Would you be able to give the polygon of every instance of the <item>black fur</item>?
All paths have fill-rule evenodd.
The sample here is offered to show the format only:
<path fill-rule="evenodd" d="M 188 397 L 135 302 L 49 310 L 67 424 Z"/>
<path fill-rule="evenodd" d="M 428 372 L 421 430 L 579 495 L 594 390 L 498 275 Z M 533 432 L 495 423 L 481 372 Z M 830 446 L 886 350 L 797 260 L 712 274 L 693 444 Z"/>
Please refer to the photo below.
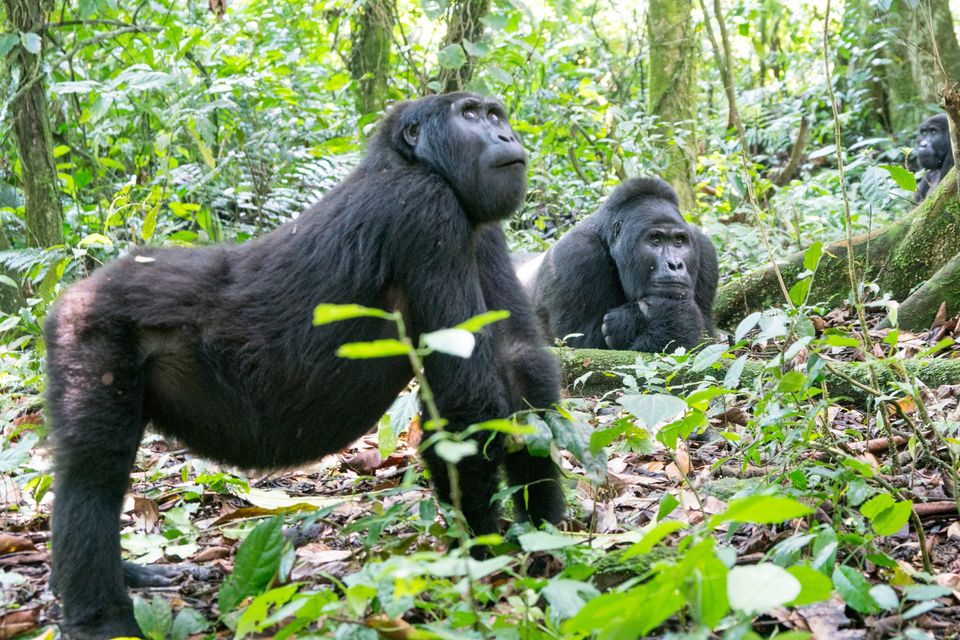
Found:
<path fill-rule="evenodd" d="M 704 334 L 714 331 L 711 310 L 718 282 L 718 267 L 715 249 L 707 236 L 681 218 L 676 193 L 666 182 L 658 179 L 631 179 L 618 186 L 598 212 L 584 219 L 547 252 L 533 284 L 536 311 L 550 334 L 559 339 L 576 332 L 584 335 L 568 339 L 573 347 L 624 349 L 657 352 L 681 346 L 688 348 L 695 346 Z"/>
<path fill-rule="evenodd" d="M 927 171 L 919 182 L 915 195 L 915 201 L 919 202 L 926 198 L 930 190 L 940 182 L 954 165 L 948 120 L 946 114 L 938 114 L 927 119 L 920 125 L 917 135 L 917 155 L 920 166 Z"/>
<path fill-rule="evenodd" d="M 395 327 L 379 319 L 362 319 L 312 327 L 312 309 L 319 303 L 350 303 L 401 311 L 411 337 L 454 325 L 486 310 L 509 309 L 513 316 L 482 331 L 469 360 L 434 353 L 424 363 L 440 412 L 454 430 L 530 407 L 546 408 L 558 400 L 559 374 L 555 361 L 543 350 L 535 316 L 511 267 L 499 221 L 515 212 L 526 190 L 525 155 L 499 103 L 473 94 L 451 94 L 398 105 L 386 116 L 360 167 L 301 217 L 244 246 L 148 249 L 112 262 L 65 292 L 50 314 L 46 329 L 49 372 L 47 405 L 55 439 L 56 491 L 53 526 L 53 583 L 62 597 L 65 627 L 76 638 L 140 635 L 124 585 L 152 584 L 148 571 L 121 563 L 118 521 L 134 458 L 146 424 L 189 445 L 198 454 L 241 467 L 268 468 L 295 465 L 340 450 L 372 427 L 412 376 L 407 359 L 344 360 L 334 354 L 341 343 L 396 337 Z M 512 484 L 530 483 L 528 508 L 518 499 L 519 513 L 537 523 L 562 519 L 563 502 L 553 461 L 521 452 L 507 454 L 498 438 L 458 465 L 466 520 L 477 535 L 498 530 L 498 512 L 492 501 L 502 463 Z M 430 449 L 424 452 L 441 500 L 451 500 L 445 465 Z"/>

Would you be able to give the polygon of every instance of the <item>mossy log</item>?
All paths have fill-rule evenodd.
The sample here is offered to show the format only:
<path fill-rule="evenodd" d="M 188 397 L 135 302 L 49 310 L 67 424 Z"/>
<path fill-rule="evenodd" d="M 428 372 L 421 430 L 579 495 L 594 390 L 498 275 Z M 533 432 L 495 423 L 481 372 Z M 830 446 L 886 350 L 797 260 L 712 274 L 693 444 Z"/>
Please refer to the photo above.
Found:
<path fill-rule="evenodd" d="M 854 237 L 852 242 L 858 277 L 865 281 L 876 281 L 882 290 L 903 303 L 906 312 L 900 315 L 900 326 L 910 330 L 926 329 L 933 320 L 940 302 L 946 302 L 948 315 L 960 312 L 960 287 L 942 285 L 956 282 L 957 266 L 940 273 L 960 251 L 960 207 L 954 175 L 952 170 L 936 189 L 910 213 L 886 228 Z M 785 303 L 772 266 L 743 275 L 719 289 L 714 309 L 717 326 L 730 330 L 750 312 Z M 851 288 L 847 264 L 848 242 L 843 240 L 828 246 L 817 270 L 809 298 L 811 302 L 837 306 L 850 296 Z M 803 251 L 787 257 L 779 266 L 787 287 L 792 286 L 803 269 Z M 909 300 L 913 291 L 929 280 L 931 286 L 923 294 L 923 299 Z M 938 297 L 935 305 L 929 300 Z"/>
<path fill-rule="evenodd" d="M 587 396 L 598 395 L 622 386 L 621 377 L 614 371 L 631 367 L 641 360 L 650 360 L 656 356 L 644 353 L 590 349 L 553 348 L 562 365 L 565 389 L 572 396 Z M 847 379 L 852 379 L 866 387 L 871 387 L 870 368 L 875 370 L 880 388 L 884 390 L 896 377 L 890 367 L 882 362 L 863 363 L 855 362 L 835 362 L 830 365 L 839 375 L 826 370 L 825 380 L 830 396 L 838 400 L 845 398 L 859 405 L 865 404 L 870 394 Z M 960 384 L 960 359 L 932 359 L 900 360 L 901 364 L 909 375 L 915 376 L 929 387 L 934 388 L 944 384 Z M 715 367 L 695 373 L 687 369 L 681 370 L 671 382 L 675 385 L 700 382 L 709 376 L 722 380 L 732 360 L 723 360 Z M 748 385 L 760 375 L 767 363 L 761 360 L 748 360 L 740 378 L 741 385 Z M 592 372 L 584 383 L 573 386 L 576 380 Z"/>

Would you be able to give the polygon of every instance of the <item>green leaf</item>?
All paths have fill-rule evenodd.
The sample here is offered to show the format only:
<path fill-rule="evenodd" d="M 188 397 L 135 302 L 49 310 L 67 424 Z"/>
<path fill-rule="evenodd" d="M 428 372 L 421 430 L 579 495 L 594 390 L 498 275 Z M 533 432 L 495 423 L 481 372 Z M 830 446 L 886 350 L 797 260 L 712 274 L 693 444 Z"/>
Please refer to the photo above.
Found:
<path fill-rule="evenodd" d="M 686 524 L 676 520 L 669 520 L 667 521 L 659 522 L 648 531 L 641 540 L 634 544 L 625 551 L 622 557 L 626 559 L 639 555 L 643 555 L 650 552 L 655 545 L 671 534 L 682 529 L 686 528 Z"/>
<path fill-rule="evenodd" d="M 949 588 L 934 584 L 925 585 L 923 584 L 915 584 L 904 587 L 903 591 L 905 600 L 912 601 L 920 601 L 934 599 L 944 597 L 948 597 L 954 592 Z"/>
<path fill-rule="evenodd" d="M 173 640 L 185 640 L 190 636 L 202 633 L 208 629 L 210 624 L 199 612 L 191 608 L 183 608 L 178 612 L 173 621 L 172 627 L 170 631 L 170 638 Z"/>
<path fill-rule="evenodd" d="M 599 591 L 588 583 L 569 579 L 556 578 L 550 580 L 541 593 L 549 605 L 549 615 L 554 626 L 558 626 L 564 621 L 576 615 L 583 607 L 586 602 L 600 595 Z"/>
<path fill-rule="evenodd" d="M 491 50 L 489 45 L 483 41 L 473 42 L 465 39 L 461 42 L 464 48 L 469 55 L 479 59 L 489 54 Z"/>
<path fill-rule="evenodd" d="M 678 582 L 683 577 L 666 570 L 651 581 L 625 592 L 609 592 L 592 599 L 572 618 L 562 625 L 562 632 L 576 636 L 596 633 L 599 640 L 633 640 L 642 637 L 668 619 L 683 607 L 685 600 L 678 591 Z M 674 572 L 679 571 L 673 566 Z"/>
<path fill-rule="evenodd" d="M 234 639 L 239 640 L 255 632 L 263 630 L 270 615 L 271 608 L 277 608 L 287 603 L 296 593 L 299 587 L 299 583 L 293 583 L 268 591 L 256 597 L 244 610 L 237 623 Z"/>
<path fill-rule="evenodd" d="M 737 389 L 740 384 L 740 379 L 748 358 L 748 354 L 743 354 L 735 360 L 728 370 L 724 378 L 723 387 L 729 389 Z"/>
<path fill-rule="evenodd" d="M 554 550 L 571 546 L 578 544 L 579 540 L 571 536 L 541 531 L 535 531 L 519 535 L 518 540 L 522 549 L 526 552 L 530 552 Z"/>
<path fill-rule="evenodd" d="M 773 524 L 783 522 L 807 515 L 813 512 L 812 508 L 789 497 L 760 495 L 747 497 L 731 501 L 725 511 L 714 518 L 716 522 L 731 521 L 756 524 Z"/>
<path fill-rule="evenodd" d="M 869 591 L 870 596 L 884 609 L 890 611 L 898 609 L 900 605 L 899 599 L 894 589 L 890 586 L 886 584 L 878 584 L 871 587 Z"/>
<path fill-rule="evenodd" d="M 803 606 L 827 600 L 832 596 L 833 584 L 829 577 L 808 565 L 797 565 L 787 568 L 788 572 L 797 579 L 801 586 L 801 590 L 794 600 L 790 602 L 790 606 Z"/>
<path fill-rule="evenodd" d="M 388 357 L 407 355 L 412 351 L 411 347 L 405 343 L 395 339 L 383 339 L 367 342 L 346 343 L 340 346 L 337 351 L 338 356 L 349 359 L 366 359 Z"/>
<path fill-rule="evenodd" d="M 810 277 L 798 280 L 789 290 L 789 296 L 794 305 L 801 305 L 806 301 L 812 282 Z"/>
<path fill-rule="evenodd" d="M 879 535 L 892 535 L 904 527 L 912 514 L 912 501 L 896 501 L 889 494 L 880 494 L 865 502 L 860 508 L 861 513 L 870 520 L 875 532 Z"/>
<path fill-rule="evenodd" d="M 139 597 L 134 598 L 134 615 L 138 624 L 143 632 L 146 640 L 163 640 L 168 637 L 172 624 L 172 612 L 171 605 L 165 600 L 155 595 L 148 601 Z"/>
<path fill-rule="evenodd" d="M 476 344 L 476 339 L 470 331 L 460 328 L 452 328 L 439 330 L 429 333 L 423 334 L 421 338 L 425 346 L 434 351 L 466 359 L 470 357 Z"/>
<path fill-rule="evenodd" d="M 674 421 L 682 415 L 687 409 L 687 404 L 683 399 L 667 394 L 632 394 L 619 398 L 619 403 L 630 413 L 635 417 L 640 424 L 649 429 L 661 423 Z"/>
<path fill-rule="evenodd" d="M 687 586 L 686 594 L 695 618 L 706 628 L 713 628 L 726 616 L 730 609 L 730 603 L 727 588 L 729 569 L 720 559 L 713 555 L 705 558 L 695 567 L 690 581 Z"/>
<path fill-rule="evenodd" d="M 384 310 L 353 304 L 319 304 L 314 308 L 313 322 L 314 326 L 350 319 L 366 317 L 374 317 L 386 320 L 396 320 L 396 314 Z"/>
<path fill-rule="evenodd" d="M 879 165 L 879 168 L 886 170 L 899 187 L 907 191 L 915 192 L 917 188 L 917 184 L 915 176 L 904 167 L 897 165 L 885 165 Z"/>
<path fill-rule="evenodd" d="M 34 55 L 39 55 L 42 47 L 42 39 L 38 34 L 29 32 L 20 32 L 20 41 L 23 47 L 30 53 Z"/>
<path fill-rule="evenodd" d="M 51 86 L 51 92 L 60 95 L 76 94 L 81 95 L 90 93 L 100 88 L 101 84 L 98 82 L 90 80 L 84 80 L 82 81 L 69 81 L 56 83 Z M 2 43 L 2 36 L 0 36 L 0 43 Z"/>
<path fill-rule="evenodd" d="M 462 459 L 476 454 L 478 450 L 478 446 L 476 442 L 472 440 L 467 440 L 460 442 L 450 439 L 446 439 L 438 442 L 435 446 L 435 452 L 438 457 L 451 464 L 458 464 Z"/>
<path fill-rule="evenodd" d="M 903 613 L 903 620 L 910 620 L 943 605 L 937 601 L 926 601 L 913 606 Z"/>
<path fill-rule="evenodd" d="M 741 321 L 736 328 L 735 333 L 734 343 L 740 342 L 746 335 L 750 331 L 759 323 L 762 317 L 762 312 L 753 312 Z"/>
<path fill-rule="evenodd" d="M 814 241 L 804 253 L 804 267 L 806 271 L 815 272 L 823 255 L 823 243 L 819 241 Z"/>
<path fill-rule="evenodd" d="M 511 314 L 509 310 L 493 310 L 473 317 L 459 324 L 454 328 L 465 330 L 474 333 L 487 326 L 493 323 L 509 318 Z"/>
<path fill-rule="evenodd" d="M 737 566 L 730 570 L 727 577 L 727 593 L 731 607 L 737 610 L 754 614 L 763 612 L 775 607 L 783 605 L 797 598 L 802 590 L 800 581 L 785 569 L 771 563 L 762 563 L 755 565 Z"/>
<path fill-rule="evenodd" d="M 446 69 L 455 70 L 459 69 L 467 63 L 467 57 L 461 45 L 456 43 L 447 46 L 438 53 L 438 61 L 441 67 Z"/>
<path fill-rule="evenodd" d="M 247 597 L 259 593 L 270 584 L 277 572 L 285 543 L 282 533 L 283 518 L 275 517 L 261 523 L 250 532 L 237 553 L 234 565 L 234 571 L 223 583 L 219 593 L 218 602 L 221 613 L 231 612 Z"/>
<path fill-rule="evenodd" d="M 630 429 L 630 425 L 624 424 L 616 424 L 608 428 L 599 429 L 593 432 L 590 437 L 589 449 L 592 453 L 596 454 L 615 440 L 621 435 Z"/>
<path fill-rule="evenodd" d="M 870 594 L 870 584 L 857 569 L 847 566 L 838 566 L 833 570 L 832 579 L 835 587 L 842 598 L 850 607 L 862 614 L 877 614 L 883 609 Z"/>
<path fill-rule="evenodd" d="M 10 33 L 0 34 L 0 58 L 4 57 L 20 42 L 20 38 L 16 34 Z"/>
<path fill-rule="evenodd" d="M 727 345 L 723 344 L 714 344 L 703 349 L 697 354 L 690 369 L 691 372 L 698 372 L 706 369 L 719 361 L 727 349 Z"/>
<path fill-rule="evenodd" d="M 661 496 L 659 503 L 657 516 L 656 517 L 657 522 L 662 521 L 680 505 L 679 501 L 672 493 L 664 492 Z"/>

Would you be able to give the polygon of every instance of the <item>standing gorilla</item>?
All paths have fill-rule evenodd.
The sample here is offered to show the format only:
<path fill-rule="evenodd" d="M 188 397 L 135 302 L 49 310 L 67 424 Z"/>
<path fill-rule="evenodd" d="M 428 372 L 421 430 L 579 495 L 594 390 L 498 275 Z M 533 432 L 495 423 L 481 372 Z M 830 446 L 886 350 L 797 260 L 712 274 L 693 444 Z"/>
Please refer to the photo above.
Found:
<path fill-rule="evenodd" d="M 924 121 L 918 129 L 917 155 L 920 166 L 927 171 L 920 181 L 915 194 L 915 202 L 919 203 L 928 195 L 929 191 L 941 181 L 954 163 L 947 116 L 943 114 L 938 114 Z"/>
<path fill-rule="evenodd" d="M 562 338 L 572 333 L 584 334 L 569 340 L 571 346 L 657 352 L 680 346 L 690 348 L 697 344 L 705 332 L 713 331 L 711 310 L 718 282 L 718 265 L 715 249 L 706 234 L 682 220 L 675 191 L 661 179 L 630 179 L 619 186 L 598 211 L 581 222 L 547 252 L 533 284 L 535 306 L 543 324 L 553 336 Z"/>
<path fill-rule="evenodd" d="M 397 105 L 388 113 L 359 168 L 298 219 L 245 246 L 148 250 L 117 260 L 65 292 L 47 322 L 49 372 L 48 403 L 55 438 L 56 490 L 53 525 L 53 584 L 62 596 L 65 626 L 75 639 L 140 635 L 124 585 L 149 586 L 164 582 L 158 571 L 121 562 L 118 522 L 131 468 L 146 422 L 208 457 L 242 467 L 269 468 L 296 465 L 339 450 L 369 430 L 412 377 L 407 359 L 344 360 L 334 354 L 342 343 L 396 337 L 395 326 L 369 317 L 313 328 L 310 317 L 317 302 L 350 303 L 401 311 L 414 342 L 423 333 L 454 325 L 487 310 L 508 309 L 512 317 L 483 331 L 469 360 L 435 353 L 424 362 L 440 412 L 454 430 L 530 407 L 547 408 L 559 399 L 559 371 L 544 349 L 535 316 L 511 268 L 500 221 L 518 209 L 526 192 L 526 157 L 500 102 L 461 92 Z M 552 460 L 523 452 L 507 453 L 498 438 L 458 464 L 465 518 L 476 535 L 497 531 L 498 515 L 493 501 L 501 462 L 512 484 L 529 484 L 527 500 L 515 501 L 520 513 L 536 523 L 561 521 L 564 503 Z M 441 501 L 451 500 L 447 466 L 430 449 L 423 452 Z"/>

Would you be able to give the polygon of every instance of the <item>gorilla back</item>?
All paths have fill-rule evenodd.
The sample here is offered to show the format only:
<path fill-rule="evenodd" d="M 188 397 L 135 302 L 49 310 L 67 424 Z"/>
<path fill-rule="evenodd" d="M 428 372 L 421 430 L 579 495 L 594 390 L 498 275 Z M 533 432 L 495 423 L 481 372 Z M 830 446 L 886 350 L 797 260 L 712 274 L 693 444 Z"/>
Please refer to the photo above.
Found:
<path fill-rule="evenodd" d="M 53 587 L 62 596 L 65 627 L 74 638 L 101 638 L 139 635 L 125 587 L 162 584 L 163 577 L 121 561 L 118 521 L 135 453 L 147 422 L 207 457 L 245 467 L 270 468 L 303 462 L 341 449 L 370 428 L 412 377 L 406 359 L 344 360 L 334 354 L 341 343 L 395 337 L 395 327 L 380 320 L 362 319 L 312 327 L 312 308 L 319 303 L 350 303 L 401 311 L 410 336 L 452 326 L 488 309 L 508 309 L 512 317 L 483 331 L 469 360 L 433 353 L 424 362 L 440 412 L 454 430 L 530 407 L 547 408 L 558 399 L 559 372 L 544 349 L 534 315 L 511 268 L 499 221 L 513 213 L 524 199 L 526 157 L 498 102 L 472 94 L 451 94 L 400 104 L 388 113 L 360 166 L 320 202 L 296 219 L 258 240 L 239 247 L 144 250 L 111 263 L 66 291 L 52 310 L 46 328 L 49 376 L 47 401 L 55 445 L 56 482 L 53 527 Z M 475 534 L 497 531 L 499 514 L 491 504 L 501 463 L 513 484 L 530 484 L 528 501 L 517 500 L 519 514 L 536 522 L 561 520 L 564 508 L 553 461 L 521 452 L 507 454 L 498 440 L 458 464 L 464 515 Z M 430 450 L 423 452 L 441 500 L 451 499 L 446 465 Z"/>
<path fill-rule="evenodd" d="M 598 212 L 580 222 L 546 253 L 533 284 L 535 307 L 545 328 L 555 337 L 583 334 L 568 341 L 575 347 L 622 349 L 656 352 L 669 348 L 695 346 L 705 333 L 713 330 L 711 311 L 718 281 L 718 267 L 715 249 L 706 234 L 685 222 L 679 212 L 677 196 L 671 186 L 660 179 L 631 179 L 618 186 Z"/>

